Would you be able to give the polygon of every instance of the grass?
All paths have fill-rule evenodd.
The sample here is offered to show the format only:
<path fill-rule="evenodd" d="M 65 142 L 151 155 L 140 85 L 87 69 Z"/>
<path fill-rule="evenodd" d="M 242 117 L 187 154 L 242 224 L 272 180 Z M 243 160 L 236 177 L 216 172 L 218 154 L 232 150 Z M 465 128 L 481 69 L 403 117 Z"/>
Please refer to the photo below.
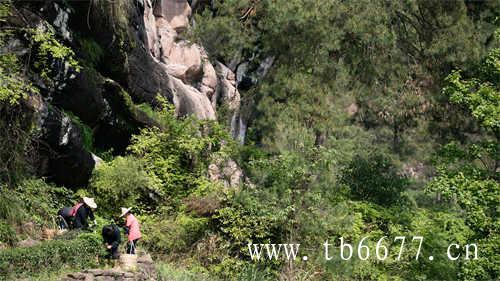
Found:
<path fill-rule="evenodd" d="M 176 266 L 172 264 L 168 263 L 157 263 L 156 266 L 158 275 L 157 280 L 162 281 L 209 281 L 216 280 L 214 277 L 202 272 L 197 272 L 194 270 Z"/>

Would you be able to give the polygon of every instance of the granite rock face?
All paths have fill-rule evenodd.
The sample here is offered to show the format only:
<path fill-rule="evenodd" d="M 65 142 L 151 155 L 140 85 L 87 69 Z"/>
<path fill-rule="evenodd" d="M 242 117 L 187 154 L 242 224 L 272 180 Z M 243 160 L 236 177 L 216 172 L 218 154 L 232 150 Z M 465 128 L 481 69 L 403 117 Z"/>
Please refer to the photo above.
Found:
<path fill-rule="evenodd" d="M 27 110 L 31 111 L 33 115 L 36 128 L 35 133 L 36 142 L 40 144 L 38 149 L 38 153 L 37 172 L 58 184 L 74 187 L 85 185 L 92 172 L 95 163 L 91 154 L 84 148 L 82 129 L 73 122 L 70 117 L 56 107 L 51 106 L 39 95 L 32 95 L 25 103 Z"/>
<path fill-rule="evenodd" d="M 94 148 L 104 151 L 111 151 L 115 154 L 122 154 L 130 143 L 131 136 L 138 133 L 142 127 L 158 125 L 135 105 L 142 103 L 149 104 L 153 109 L 162 106 L 157 97 L 161 97 L 174 105 L 178 116 L 193 115 L 200 119 L 215 120 L 228 123 L 233 137 L 241 139 L 244 128 L 240 111 L 241 98 L 238 90 L 236 76 L 232 70 L 220 62 L 212 61 L 203 46 L 186 40 L 180 35 L 190 28 L 191 4 L 201 5 L 203 1 L 169 0 L 131 0 L 127 1 L 73 1 L 70 5 L 60 2 L 43 1 L 30 3 L 22 1 L 16 2 L 16 8 L 22 16 L 9 18 L 9 24 L 15 26 L 51 30 L 61 42 L 75 51 L 75 57 L 80 59 L 81 67 L 79 71 L 70 67 L 66 61 L 56 62 L 58 75 L 52 84 L 46 84 L 34 71 L 29 78 L 40 90 L 40 94 L 34 94 L 26 103 L 26 111 L 33 113 L 37 142 L 41 144 L 37 149 L 37 172 L 58 184 L 78 188 L 86 186 L 96 164 L 102 162 L 88 147 L 89 133 Z M 25 38 L 13 38 L 0 51 L 4 53 L 13 53 L 20 57 L 32 55 Z"/>

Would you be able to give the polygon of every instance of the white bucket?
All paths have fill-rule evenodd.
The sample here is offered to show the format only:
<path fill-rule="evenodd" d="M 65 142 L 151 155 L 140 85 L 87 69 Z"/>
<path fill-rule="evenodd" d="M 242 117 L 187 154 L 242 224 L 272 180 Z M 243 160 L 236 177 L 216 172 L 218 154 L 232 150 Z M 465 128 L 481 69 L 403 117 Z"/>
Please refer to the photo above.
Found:
<path fill-rule="evenodd" d="M 120 257 L 120 266 L 122 270 L 127 271 L 136 271 L 137 269 L 137 255 L 133 254 L 121 254 Z"/>

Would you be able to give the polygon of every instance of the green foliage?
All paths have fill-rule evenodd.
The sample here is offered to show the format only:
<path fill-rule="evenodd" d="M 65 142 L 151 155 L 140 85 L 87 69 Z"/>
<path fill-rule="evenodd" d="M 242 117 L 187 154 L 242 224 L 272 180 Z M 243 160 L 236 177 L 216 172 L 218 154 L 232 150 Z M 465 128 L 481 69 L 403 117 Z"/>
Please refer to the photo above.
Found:
<path fill-rule="evenodd" d="M 446 79 L 447 85 L 442 91 L 449 97 L 451 102 L 465 107 L 478 122 L 485 128 L 493 130 L 497 135 L 500 134 L 500 77 L 500 49 L 493 49 L 483 61 L 480 71 L 479 76 L 468 80 L 464 79 L 459 71 L 452 72 Z"/>
<path fill-rule="evenodd" d="M 338 117 L 346 106 L 355 101 L 359 108 L 355 118 L 378 137 L 379 143 L 388 142 L 398 154 L 424 158 L 428 153 L 426 135 L 420 133 L 427 127 L 429 119 L 425 118 L 439 93 L 437 87 L 451 66 L 467 66 L 486 51 L 484 43 L 491 39 L 496 27 L 494 23 L 496 5 L 467 5 L 462 1 L 441 2 L 437 3 L 422 1 L 397 1 L 389 3 L 381 1 L 322 1 L 295 0 L 291 1 L 213 1 L 212 8 L 196 15 L 196 33 L 204 46 L 212 46 L 216 38 L 222 38 L 214 53 L 228 62 L 235 58 L 250 62 L 250 70 L 255 69 L 265 58 L 274 57 L 273 67 L 266 78 L 252 93 L 249 99 L 256 104 L 255 122 L 259 133 L 254 136 L 256 141 L 272 146 L 279 145 L 289 137 L 284 130 L 291 126 L 301 128 L 301 135 L 309 135 L 311 131 L 321 136 L 331 136 L 330 129 L 339 126 Z"/>
<path fill-rule="evenodd" d="M 141 209 L 141 207 L 147 207 L 146 203 L 150 193 L 157 195 L 161 195 L 159 180 L 145 170 L 144 165 L 142 161 L 132 156 L 122 157 L 118 156 L 110 162 L 103 163 L 96 168 L 92 177 L 90 186 L 98 204 L 100 210 L 110 215 L 118 215 L 119 208 L 132 206 Z M 142 206 L 138 200 L 141 199 L 145 200 Z"/>
<path fill-rule="evenodd" d="M 10 11 L 10 5 L 11 5 L 10 1 L 5 1 L 1 3 L 0 4 L 0 23 L 5 20 L 3 19 L 8 16 Z"/>
<path fill-rule="evenodd" d="M 167 263 L 161 263 L 156 265 L 156 270 L 157 268 L 158 275 L 156 280 L 161 281 L 210 281 L 214 280 L 215 281 L 214 277 L 207 274 L 198 272 L 194 272 L 191 270 L 184 268 L 177 267 L 174 265 Z"/>
<path fill-rule="evenodd" d="M 37 49 L 36 54 L 36 58 L 34 62 L 34 67 L 40 74 L 43 79 L 49 80 L 56 77 L 58 69 L 57 68 L 65 67 L 65 64 L 78 72 L 80 68 L 78 61 L 74 57 L 75 55 L 72 49 L 60 43 L 56 38 L 53 30 L 49 28 L 47 29 L 40 27 L 32 31 L 31 38 Z M 52 65 L 55 64 L 55 67 Z"/>
<path fill-rule="evenodd" d="M 0 103 L 6 103 L 12 105 L 18 104 L 19 100 L 23 99 L 27 97 L 28 93 L 35 93 L 39 91 L 29 82 L 25 80 L 20 70 L 19 63 L 16 56 L 12 55 L 4 54 L 0 54 Z"/>
<path fill-rule="evenodd" d="M 2 51 L 0 54 L 0 129 L 2 132 L 0 139 L 0 159 L 2 159 L 0 166 L 0 180 L 12 186 L 18 180 L 24 176 L 29 169 L 29 165 L 26 153 L 30 147 L 31 116 L 24 111 L 19 102 L 25 99 L 30 95 L 40 92 L 27 78 L 27 70 L 21 67 L 22 63 L 17 55 Z M 13 31 L 9 29 L 0 30 L 0 49 L 6 48 L 6 42 L 13 38 Z M 10 2 L 3 1 L 0 5 L 0 25 L 4 19 L 10 12 Z"/>
<path fill-rule="evenodd" d="M 206 218 L 197 218 L 183 214 L 179 214 L 173 218 L 169 218 L 165 215 L 159 214 L 160 215 L 148 216 L 141 216 L 140 218 L 143 223 L 143 231 L 144 235 L 141 243 L 149 250 L 155 253 L 166 255 L 179 255 L 184 253 L 189 250 L 193 243 L 201 239 L 208 228 L 208 224 L 209 220 Z"/>
<path fill-rule="evenodd" d="M 196 269 L 183 270 L 166 263 L 159 266 L 159 279 L 192 280 L 273 280 L 290 276 L 300 280 L 493 280 L 499 276 L 497 204 L 500 199 L 498 179 L 499 147 L 499 51 L 496 44 L 498 33 L 498 6 L 489 2 L 459 1 L 330 1 L 308 0 L 272 1 L 214 1 L 210 9 L 196 10 L 194 27 L 188 31 L 188 37 L 201 43 L 212 58 L 225 62 L 248 62 L 248 74 L 256 78 L 261 71 L 261 62 L 272 58 L 274 64 L 256 86 L 242 95 L 249 108 L 241 110 L 250 127 L 247 140 L 252 146 L 237 147 L 221 125 L 192 117 L 178 118 L 173 107 L 159 99 L 159 108 L 133 104 L 131 97 L 117 84 L 115 96 L 133 116 L 140 109 L 156 122 L 156 127 L 144 129 L 132 139 L 128 156 L 109 157 L 94 172 L 89 189 L 78 193 L 94 195 L 106 219 L 98 218 L 100 227 L 123 206 L 134 206 L 142 227 L 142 245 L 154 254 L 205 268 L 199 275 Z M 391 257 L 385 261 L 352 259 L 348 263 L 337 258 L 328 262 L 317 260 L 287 266 L 281 261 L 256 264 L 249 261 L 246 243 L 300 243 L 304 251 L 318 247 L 326 238 L 335 242 L 341 236 L 354 245 L 368 235 L 367 245 L 373 249 L 377 240 L 386 235 Z M 13 229 L 28 217 L 41 225 L 73 197 L 68 191 L 37 180 L 8 181 L 11 189 L 3 189 L 0 198 L 0 239 L 12 245 L 18 238 Z M 42 266 L 53 272 L 57 263 L 72 267 L 92 266 L 92 259 L 76 240 L 68 239 L 48 242 L 29 250 L 13 249 L 0 253 L 0 271 L 10 270 L 7 260 L 14 261 L 13 277 L 37 275 Z M 12 149 L 11 140 L 28 140 L 8 131 L 15 118 L 4 118 L 20 100 L 36 90 L 27 81 L 16 56 L 0 56 L 0 108 L 8 136 L 2 144 L 2 180 L 9 178 L 15 169 L 9 154 L 20 155 L 27 147 L 23 142 Z M 97 15 L 110 8 L 116 17 L 102 19 L 102 24 L 113 24 L 114 48 L 109 55 L 90 36 L 79 40 L 84 63 L 102 67 L 102 58 L 124 57 L 133 47 L 126 33 L 128 2 L 97 1 Z M 79 70 L 73 51 L 59 42 L 51 29 L 40 28 L 30 32 L 34 55 L 34 70 L 47 80 L 56 80 L 56 71 L 68 66 Z M 425 205 L 408 194 L 409 180 L 403 177 L 396 164 L 421 163 L 426 164 L 437 145 L 454 140 L 440 149 L 434 160 L 435 176 L 426 187 L 446 204 L 425 198 Z M 236 160 L 245 173 L 245 185 L 231 189 L 210 181 L 207 176 L 208 164 L 223 162 L 228 159 Z M 444 256 L 450 240 L 461 244 L 476 242 L 480 245 L 480 260 L 451 262 Z M 399 235 L 424 236 L 423 255 L 415 261 L 416 247 L 410 246 L 399 261 L 394 260 L 399 247 L 389 242 Z M 73 116 L 73 121 L 83 130 L 86 149 L 92 150 L 92 131 Z M 112 64 L 109 75 L 123 77 L 123 65 Z M 473 64 L 492 46 L 479 65 Z M 98 240 L 95 229 L 92 238 L 89 247 Z M 5 10 L 0 4 L 0 25 Z M 431 263 L 427 258 L 430 252 L 436 257 Z M 84 258 L 83 264 L 76 264 L 76 257 Z M 422 195 L 416 186 L 410 193 Z M 0 43 L 8 36 L 1 31 Z M 218 112 L 219 117 L 224 115 L 223 105 Z"/>
<path fill-rule="evenodd" d="M 500 199 L 500 185 L 498 181 L 499 141 L 499 129 L 498 125 L 500 98 L 498 87 L 498 74 L 500 69 L 498 65 L 498 49 L 494 49 L 482 62 L 479 67 L 479 71 L 471 78 L 464 80 L 459 72 L 453 72 L 447 78 L 447 84 L 443 90 L 449 97 L 451 102 L 465 107 L 470 114 L 479 124 L 482 129 L 475 138 L 475 140 L 461 145 L 456 142 L 449 143 L 443 147 L 436 156 L 437 176 L 427 185 L 427 190 L 441 194 L 444 200 L 453 202 L 459 206 L 462 211 L 461 215 L 467 225 L 474 231 L 467 237 L 482 243 L 488 255 L 484 258 L 463 263 L 459 276 L 461 280 L 491 280 L 498 276 L 500 266 L 497 261 L 500 255 L 492 250 L 492 245 L 498 242 L 498 235 L 500 228 L 498 220 L 498 203 Z"/>
<path fill-rule="evenodd" d="M 154 114 L 162 128 L 144 128 L 140 134 L 133 137 L 132 142 L 129 148 L 132 154 L 142 160 L 148 173 L 155 176 L 160 182 L 161 189 L 160 195 L 167 195 L 170 200 L 178 200 L 185 197 L 192 191 L 206 184 L 205 172 L 210 160 L 216 157 L 227 157 L 231 150 L 231 140 L 229 136 L 218 124 L 198 120 L 193 117 L 179 119 L 175 118 L 173 107 L 164 105 L 165 109 Z"/>
<path fill-rule="evenodd" d="M 250 163 L 249 174 L 253 181 L 251 186 L 246 186 L 241 190 L 229 194 L 224 208 L 219 209 L 215 216 L 217 228 L 230 242 L 230 252 L 237 256 L 249 258 L 247 243 L 273 243 L 277 241 L 284 243 L 300 242 L 305 247 L 313 247 L 321 242 L 322 236 L 329 231 L 336 224 L 325 220 L 325 216 L 335 222 L 337 212 L 330 207 L 336 204 L 343 196 L 344 191 L 337 189 L 333 157 L 337 156 L 330 149 L 319 149 L 305 150 L 300 153 L 287 153 L 255 159 Z M 282 265 L 282 261 L 273 261 L 265 266 L 275 272 Z"/>
<path fill-rule="evenodd" d="M 0 202 L 3 202 L 0 206 L 0 219 L 4 220 L 10 224 L 20 224 L 25 217 L 26 219 L 26 214 L 24 209 L 23 202 L 16 196 L 12 192 L 8 192 L 6 186 L 1 188 Z"/>
<path fill-rule="evenodd" d="M 59 209 L 63 206 L 71 205 L 73 199 L 70 191 L 65 188 L 46 183 L 43 179 L 28 179 L 23 180 L 14 190 L 14 193 L 17 199 L 21 202 L 23 211 L 29 218 L 31 220 L 40 225 L 44 225 L 49 224 L 51 227 L 53 223 L 52 219 Z"/>
<path fill-rule="evenodd" d="M 341 177 L 341 181 L 350 188 L 352 197 L 356 199 L 370 201 L 384 205 L 390 205 L 396 202 L 400 199 L 401 193 L 408 185 L 408 180 L 400 176 L 396 168 L 389 158 L 382 154 L 378 153 L 364 157 L 359 155 L 352 160 L 351 164 L 346 167 Z"/>
<path fill-rule="evenodd" d="M 86 268 L 97 266 L 97 257 L 100 253 L 101 247 L 101 239 L 96 236 L 88 234 L 81 234 L 76 239 L 68 240 L 51 240 L 29 248 L 15 248 L 0 251 L 0 277 L 5 278 L 14 278 L 36 276 L 37 274 L 60 270 L 63 267 L 70 267 L 76 270 Z"/>
<path fill-rule="evenodd" d="M 499 225 L 496 217 L 498 201 L 500 198 L 500 183 L 491 179 L 483 179 L 470 175 L 466 177 L 463 173 L 453 174 L 448 174 L 445 170 L 441 170 L 433 181 L 429 183 L 428 187 L 430 191 L 439 191 L 445 198 L 450 200 L 454 197 L 465 212 L 464 216 L 468 225 L 474 229 L 480 238 L 491 233 L 498 233 L 500 225 Z"/>
<path fill-rule="evenodd" d="M 225 17 L 220 16 L 214 17 L 210 14 L 212 14 L 209 10 L 205 10 L 202 15 L 195 15 L 194 19 L 197 23 L 188 35 L 191 40 L 202 43 L 208 54 L 212 57 L 216 59 L 232 58 L 238 55 L 239 50 L 246 48 L 250 48 L 253 40 L 252 35 L 243 31 L 244 23 L 238 21 L 236 17 L 227 16 Z M 238 2 L 237 5 L 246 6 L 244 5 L 250 1 L 228 1 L 232 4 L 224 3 L 216 3 L 219 5 L 223 5 L 228 6 Z"/>
<path fill-rule="evenodd" d="M 226 235 L 227 239 L 231 242 L 233 248 L 239 255 L 249 256 L 248 250 L 246 245 L 251 242 L 256 243 L 262 242 L 262 243 L 274 241 L 270 238 L 282 239 L 275 236 L 281 232 L 279 230 L 285 221 L 287 211 L 274 212 L 268 207 L 260 203 L 256 198 L 252 198 L 251 195 L 240 195 L 242 198 L 237 199 L 226 207 L 219 210 L 214 217 L 221 232 Z"/>
<path fill-rule="evenodd" d="M 0 129 L 3 133 L 0 137 L 0 163 L 0 181 L 12 187 L 19 183 L 25 177 L 33 171 L 33 155 L 29 153 L 33 150 L 32 125 L 32 115 L 26 112 L 24 108 L 20 105 L 0 104 Z"/>
<path fill-rule="evenodd" d="M 13 246 L 18 240 L 17 234 L 11 225 L 7 223 L 2 220 L 0 220 L 0 244 L 4 243 L 10 246 Z"/>
<path fill-rule="evenodd" d="M 357 249 L 356 245 L 362 237 L 369 237 L 363 244 L 374 250 L 376 243 L 381 237 L 386 236 L 384 245 L 389 249 L 389 257 L 383 262 L 379 262 L 371 255 L 367 261 L 363 261 L 355 256 L 348 262 L 341 260 L 336 253 L 331 261 L 321 261 L 326 269 L 323 278 L 330 280 L 342 279 L 347 280 L 456 280 L 459 272 L 459 267 L 457 263 L 450 263 L 445 255 L 450 240 L 459 243 L 468 243 L 468 236 L 471 232 L 462 219 L 451 213 L 436 211 L 429 211 L 421 209 L 409 209 L 400 206 L 386 207 L 371 203 L 361 202 L 352 202 L 344 206 L 348 215 L 343 218 L 345 224 L 351 216 L 356 218 L 356 222 L 352 226 L 358 225 L 345 233 L 335 231 L 330 233 L 329 242 L 334 244 L 338 237 L 343 237 L 353 245 L 355 253 Z M 396 260 L 399 252 L 400 243 L 393 242 L 395 237 L 402 235 L 409 237 L 420 235 L 424 237 L 420 258 L 415 260 L 418 244 L 407 241 L 400 260 Z M 432 262 L 425 258 L 431 252 L 435 258 Z"/>
<path fill-rule="evenodd" d="M 255 281 L 259 280 L 263 281 L 267 281 L 276 280 L 276 274 L 273 273 L 275 272 L 270 272 L 269 268 L 263 268 L 253 264 L 246 264 L 243 269 L 239 270 L 236 275 L 236 279 L 238 280 Z M 230 268 L 227 272 L 231 272 Z"/>

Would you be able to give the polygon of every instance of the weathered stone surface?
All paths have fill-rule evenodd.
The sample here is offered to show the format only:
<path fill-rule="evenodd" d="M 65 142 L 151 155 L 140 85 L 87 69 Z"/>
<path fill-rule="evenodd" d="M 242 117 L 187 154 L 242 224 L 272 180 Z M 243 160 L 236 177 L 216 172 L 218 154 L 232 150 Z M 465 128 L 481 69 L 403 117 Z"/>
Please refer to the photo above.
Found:
<path fill-rule="evenodd" d="M 160 49 L 160 53 L 151 53 L 154 57 L 159 58 L 164 57 L 166 58 L 171 51 L 174 46 L 175 40 L 177 33 L 170 25 L 166 19 L 160 17 L 156 19 L 154 25 L 157 29 L 156 33 L 150 32 L 147 33 L 147 37 L 155 41 L 159 44 Z"/>
<path fill-rule="evenodd" d="M 94 278 L 94 280 L 99 281 L 117 281 L 117 278 L 110 276 L 98 276 Z M 118 280 L 120 280 L 119 278 Z"/>
<path fill-rule="evenodd" d="M 78 280 L 83 280 L 89 275 L 82 273 L 70 273 L 69 275 L 68 273 L 68 278 L 72 278 Z"/>
<path fill-rule="evenodd" d="M 219 93 L 218 96 L 221 100 L 221 102 L 227 105 L 230 110 L 235 110 L 239 109 L 240 105 L 240 95 L 236 87 L 236 81 L 235 74 L 227 67 L 221 63 L 217 61 L 215 70 L 216 68 L 217 75 L 219 79 L 218 88 Z"/>
<path fill-rule="evenodd" d="M 169 53 L 163 53 L 162 56 L 166 58 L 168 63 L 166 64 L 176 64 L 185 66 L 187 69 L 191 68 L 197 72 L 201 72 L 202 68 L 201 52 L 199 46 L 195 44 L 190 43 L 186 41 L 175 42 Z"/>
<path fill-rule="evenodd" d="M 213 97 L 218 83 L 217 76 L 215 69 L 211 63 L 209 62 L 208 58 L 205 54 L 203 57 L 203 76 L 201 82 L 200 91 L 205 94 L 205 95 L 211 99 L 214 109 L 215 109 L 214 105 L 214 101 Z"/>
<path fill-rule="evenodd" d="M 59 94 L 53 96 L 52 104 L 65 110 L 70 111 L 77 116 L 94 131 L 95 143 L 98 148 L 107 149 L 111 148 L 117 153 L 122 152 L 128 144 L 131 136 L 139 131 L 140 128 L 151 125 L 153 121 L 148 118 L 135 109 L 130 98 L 123 88 L 117 83 L 110 79 L 106 79 L 94 70 L 87 68 L 83 68 L 78 74 L 76 78 L 69 82 L 66 88 Z"/>
<path fill-rule="evenodd" d="M 119 268 L 107 269 L 88 269 L 78 273 L 71 273 L 60 280 L 69 281 L 84 280 L 89 281 L 93 280 L 97 281 L 101 280 L 102 281 L 123 281 L 127 280 L 144 281 L 151 281 L 156 280 L 157 276 L 153 261 L 149 255 L 138 256 L 138 267 L 136 271 L 132 272 L 125 271 Z"/>
<path fill-rule="evenodd" d="M 159 0 L 157 4 L 154 9 L 154 15 L 158 17 L 162 17 L 166 19 L 171 26 L 178 32 L 181 32 L 187 29 L 189 24 L 189 17 L 191 14 L 191 8 L 186 0 Z"/>
<path fill-rule="evenodd" d="M 83 143 L 82 131 L 70 118 L 59 109 L 49 105 L 38 95 L 32 95 L 26 104 L 31 111 L 34 112 L 36 133 L 35 132 L 36 140 L 44 144 L 39 150 L 38 172 L 56 183 L 70 187 L 76 187 L 86 185 L 94 166 L 94 161 L 90 153 L 84 148 Z"/>
<path fill-rule="evenodd" d="M 172 89 L 170 87 L 170 76 L 160 62 L 156 60 L 149 54 L 137 48 L 129 55 L 129 74 L 127 80 L 127 84 L 130 90 L 130 93 L 136 101 L 145 102 L 152 104 L 157 104 L 157 96 L 160 95 L 164 97 L 172 103 L 173 97 Z"/>
<path fill-rule="evenodd" d="M 71 10 L 69 8 L 60 6 L 56 3 L 54 3 L 54 8 L 57 14 L 56 17 L 53 22 L 53 26 L 55 26 L 58 30 L 62 37 L 67 40 L 70 41 L 72 40 L 72 36 L 68 26 L 68 22 Z"/>
<path fill-rule="evenodd" d="M 140 128 L 151 126 L 158 126 L 155 121 L 150 118 L 143 112 L 137 109 L 128 93 L 116 82 L 108 78 L 103 85 L 103 96 L 109 109 L 109 115 L 94 129 L 95 133 L 95 145 L 103 149 L 108 149 L 113 148 L 116 153 L 123 153 L 130 142 L 131 135 L 139 133 Z"/>
<path fill-rule="evenodd" d="M 357 104 L 355 103 L 351 103 L 346 109 L 346 113 L 347 113 L 349 117 L 353 117 L 358 112 L 359 108 Z"/>
<path fill-rule="evenodd" d="M 423 180 L 428 178 L 428 170 L 426 166 L 422 162 L 419 162 L 415 163 L 406 163 L 403 165 L 402 174 L 403 175 L 409 178 L 416 180 Z"/>
<path fill-rule="evenodd" d="M 215 112 L 207 96 L 203 94 L 193 87 L 185 84 L 180 80 L 176 78 L 172 77 L 171 79 L 172 87 L 174 94 L 174 104 L 176 108 L 176 114 L 179 116 L 184 116 L 192 114 L 201 119 L 216 120 Z"/>
<path fill-rule="evenodd" d="M 30 247 L 35 246 L 41 243 L 40 242 L 39 240 L 34 240 L 30 238 L 28 238 L 24 240 L 18 242 L 16 246 L 19 247 Z"/>
<path fill-rule="evenodd" d="M 156 25 L 156 20 L 153 14 L 153 5 L 151 0 L 144 0 L 144 23 L 146 36 L 146 40 L 145 44 L 148 50 L 152 53 L 154 57 L 158 56 L 160 53 L 160 46 L 157 39 L 158 37 L 159 31 Z"/>
<path fill-rule="evenodd" d="M 222 181 L 225 186 L 235 187 L 241 184 L 243 179 L 243 173 L 241 169 L 235 161 L 231 159 L 223 162 L 222 161 L 218 161 L 209 165 L 208 170 L 209 177 L 211 181 Z"/>
<path fill-rule="evenodd" d="M 60 93 L 53 95 L 52 104 L 56 106 L 70 111 L 79 117 L 85 123 L 92 127 L 98 124 L 102 120 L 106 113 L 106 105 L 103 96 L 103 91 L 102 86 L 105 79 L 94 70 L 88 68 L 84 68 L 76 75 L 75 79 L 70 80 L 65 88 Z"/>
<path fill-rule="evenodd" d="M 93 154 L 91 154 L 94 161 L 94 167 L 97 167 L 104 163 L 104 160 L 96 155 L 92 153 Z"/>
<path fill-rule="evenodd" d="M 223 105 L 229 109 L 228 121 L 231 125 L 232 135 L 237 135 L 242 122 L 239 114 L 240 98 L 234 73 L 222 64 L 212 65 L 203 47 L 181 39 L 178 35 L 188 27 L 191 8 L 186 0 L 136 0 L 130 1 L 99 1 L 99 5 L 91 1 L 76 1 L 71 3 L 71 9 L 59 2 L 38 2 L 18 8 L 24 17 L 12 19 L 12 25 L 32 28 L 52 25 L 58 37 L 75 50 L 77 56 L 86 54 L 81 41 L 72 42 L 71 33 L 77 33 L 97 44 L 103 51 L 103 56 L 95 62 L 83 61 L 81 70 L 78 74 L 61 63 L 60 75 L 54 85 L 44 85 L 43 79 L 33 78 L 35 84 L 41 88 L 42 95 L 35 95 L 26 103 L 35 116 L 35 126 L 40 144 L 37 171 L 50 180 L 69 187 L 83 187 L 87 184 L 93 168 L 102 161 L 83 147 L 83 129 L 68 115 L 75 115 L 90 128 L 94 138 L 94 146 L 104 150 L 112 148 L 116 154 L 122 153 L 129 144 L 130 136 L 138 132 L 142 127 L 157 125 L 142 112 L 138 111 L 132 104 L 145 102 L 156 107 L 159 94 L 176 106 L 176 112 L 180 117 L 191 114 L 201 119 L 216 120 L 216 107 Z M 25 40 L 12 40 L 0 52 L 7 50 L 20 56 L 29 54 L 27 46 L 22 45 Z"/>
<path fill-rule="evenodd" d="M 138 257 L 137 261 L 140 265 L 141 263 L 144 264 L 153 264 L 153 260 L 151 256 L 152 255 L 146 254 L 143 255 Z"/>

